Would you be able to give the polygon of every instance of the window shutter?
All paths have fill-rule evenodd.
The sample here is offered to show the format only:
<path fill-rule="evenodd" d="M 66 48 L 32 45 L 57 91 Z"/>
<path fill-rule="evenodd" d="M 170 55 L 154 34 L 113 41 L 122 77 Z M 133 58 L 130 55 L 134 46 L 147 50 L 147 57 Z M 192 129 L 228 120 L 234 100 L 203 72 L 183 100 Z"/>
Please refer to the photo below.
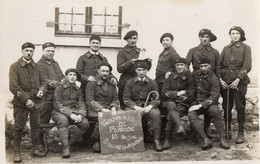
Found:
<path fill-rule="evenodd" d="M 59 31 L 59 8 L 55 8 L 55 32 Z"/>
<path fill-rule="evenodd" d="M 86 13 L 85 20 L 86 24 L 92 24 L 92 7 L 86 7 L 85 15 Z M 90 25 L 86 25 L 85 27 L 85 31 L 87 34 L 92 32 L 92 26 Z"/>
<path fill-rule="evenodd" d="M 122 6 L 119 6 L 119 12 L 118 25 L 119 25 L 118 28 L 118 34 L 122 35 L 121 34 L 122 28 L 121 24 L 122 26 Z"/>

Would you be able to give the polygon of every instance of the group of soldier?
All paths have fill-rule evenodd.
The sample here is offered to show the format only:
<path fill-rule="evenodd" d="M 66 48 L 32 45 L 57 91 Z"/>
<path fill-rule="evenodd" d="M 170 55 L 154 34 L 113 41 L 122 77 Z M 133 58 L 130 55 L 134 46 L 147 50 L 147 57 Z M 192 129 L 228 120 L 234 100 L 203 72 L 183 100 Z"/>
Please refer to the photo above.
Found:
<path fill-rule="evenodd" d="M 199 33 L 200 45 L 189 50 L 186 59 L 179 56 L 173 46 L 174 36 L 168 32 L 161 36 L 160 41 L 164 49 L 159 56 L 158 61 L 155 80 L 148 77 L 147 73 L 152 65 L 151 59 L 139 60 L 141 50 L 137 47 L 138 33 L 134 30 L 130 31 L 123 37 L 127 43 L 117 54 L 117 71 L 121 74 L 119 80 L 111 73 L 112 67 L 108 62 L 107 58 L 100 53 L 101 41 L 100 36 L 93 34 L 89 40 L 90 51 L 79 57 L 75 68 L 67 69 L 64 75 L 58 63 L 53 59 L 56 47 L 55 43 L 47 42 L 42 45 L 43 56 L 36 64 L 32 58 L 36 47 L 28 41 L 21 46 L 22 57 L 10 67 L 9 78 L 10 91 L 15 95 L 12 101 L 14 108 L 14 162 L 21 162 L 20 147 L 23 129 L 30 113 L 30 119 L 32 146 L 32 156 L 41 157 L 47 156 L 43 146 L 43 133 L 39 125 L 49 123 L 51 119 L 56 123 L 63 148 L 61 157 L 70 158 L 70 146 L 78 140 L 89 128 L 88 118 L 94 120 L 95 124 L 91 137 L 95 141 L 92 149 L 96 152 L 101 152 L 98 125 L 98 112 L 115 112 L 119 110 L 137 110 L 141 116 L 152 120 L 154 148 L 158 152 L 171 147 L 171 135 L 173 131 L 178 134 L 187 134 L 181 122 L 181 117 L 188 116 L 192 131 L 197 134 L 203 139 L 201 145 L 202 149 L 206 150 L 212 146 L 210 139 L 209 128 L 212 119 L 216 129 L 221 146 L 224 150 L 230 148 L 226 140 L 232 137 L 231 129 L 232 109 L 235 103 L 237 113 L 238 127 L 238 133 L 235 143 L 244 143 L 244 134 L 245 112 L 247 85 L 250 81 L 247 75 L 251 68 L 251 51 L 249 46 L 243 43 L 245 39 L 245 33 L 241 27 L 235 26 L 228 31 L 232 42 L 224 48 L 221 54 L 209 44 L 218 38 L 208 29 L 202 29 Z M 167 110 L 167 121 L 164 141 L 162 145 L 160 139 L 162 126 L 161 115 L 162 108 Z M 224 119 L 218 105 L 220 93 L 223 99 Z M 68 126 L 73 123 L 77 128 L 69 138 Z M 204 114 L 204 128 L 199 121 L 199 116 Z M 151 100 L 146 104 L 148 93 L 152 93 Z M 81 82 L 80 88 L 76 84 L 76 80 Z M 193 72 L 188 68 L 192 64 Z"/>

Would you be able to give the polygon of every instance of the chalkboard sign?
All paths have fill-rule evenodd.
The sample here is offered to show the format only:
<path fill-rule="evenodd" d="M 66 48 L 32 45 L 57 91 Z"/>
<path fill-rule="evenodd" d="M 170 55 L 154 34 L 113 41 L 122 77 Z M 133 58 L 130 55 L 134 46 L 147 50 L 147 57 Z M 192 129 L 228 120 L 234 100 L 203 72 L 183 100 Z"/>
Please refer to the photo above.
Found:
<path fill-rule="evenodd" d="M 144 145 L 142 125 L 141 121 L 141 117 L 138 111 L 118 111 L 116 114 L 112 114 L 112 112 L 106 112 L 108 113 L 100 112 L 98 114 L 99 126 L 100 138 L 101 150 L 101 154 L 125 153 L 128 152 L 137 152 L 144 151 Z"/>

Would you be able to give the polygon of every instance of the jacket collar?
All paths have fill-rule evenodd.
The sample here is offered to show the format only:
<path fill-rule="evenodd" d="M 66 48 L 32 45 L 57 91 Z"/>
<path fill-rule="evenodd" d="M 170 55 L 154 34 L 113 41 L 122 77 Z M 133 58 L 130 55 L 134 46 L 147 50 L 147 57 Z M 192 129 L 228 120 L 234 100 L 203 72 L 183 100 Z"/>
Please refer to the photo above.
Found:
<path fill-rule="evenodd" d="M 133 50 L 137 52 L 138 54 L 140 52 L 140 48 L 137 48 L 137 46 L 131 47 L 127 44 L 128 45 L 125 45 L 123 49 L 128 53 L 129 53 Z"/>
<path fill-rule="evenodd" d="M 229 47 L 232 47 L 233 45 L 237 47 L 237 48 L 241 46 L 242 45 L 242 41 L 234 42 L 230 41 L 232 42 L 229 44 Z"/>
<path fill-rule="evenodd" d="M 176 79 L 176 78 L 181 77 L 182 80 L 186 80 L 188 78 L 187 71 L 186 71 L 181 74 L 180 75 L 177 71 L 173 73 L 173 78 Z"/>
<path fill-rule="evenodd" d="M 66 88 L 72 87 L 76 89 L 77 90 L 80 88 L 74 83 L 75 84 L 70 84 L 67 80 L 66 82 L 62 84 L 63 88 L 68 89 Z"/>
<path fill-rule="evenodd" d="M 101 85 L 106 82 L 99 76 L 101 75 L 97 75 L 95 78 L 96 82 L 98 85 Z M 111 80 L 109 79 L 106 81 L 111 84 L 112 84 Z"/>
<path fill-rule="evenodd" d="M 146 75 L 146 79 L 145 77 L 144 82 L 149 83 L 149 81 L 150 81 L 148 77 Z M 134 80 L 135 83 L 139 82 L 138 76 L 136 76 Z"/>
<path fill-rule="evenodd" d="M 211 70 L 206 74 L 202 74 L 202 72 L 203 71 L 199 70 L 199 75 L 203 77 L 204 78 L 206 78 L 212 75 L 213 73 L 213 71 Z"/>
<path fill-rule="evenodd" d="M 23 59 L 23 57 L 22 57 L 18 60 L 18 64 L 19 62 L 21 66 L 24 67 L 29 63 L 26 63 Z M 33 67 L 37 66 L 36 65 L 36 64 L 33 60 L 32 58 L 31 61 L 29 64 Z"/>
<path fill-rule="evenodd" d="M 172 46 L 167 49 L 164 49 L 162 53 L 160 54 L 163 55 L 167 55 L 173 52 L 177 52 L 176 51 Z"/>
<path fill-rule="evenodd" d="M 95 54 L 93 54 L 89 51 L 86 53 L 84 54 L 89 58 L 93 55 Z M 98 51 L 96 55 L 103 59 L 105 57 L 99 52 Z"/>
<path fill-rule="evenodd" d="M 209 44 L 205 46 L 201 43 L 200 43 L 198 47 L 200 49 L 198 50 L 203 50 L 204 49 L 208 51 L 209 52 L 210 52 L 212 48 L 211 44 Z"/>
<path fill-rule="evenodd" d="M 51 65 L 49 64 L 56 63 L 56 62 L 53 58 L 52 60 L 48 60 L 45 56 L 42 56 L 41 60 L 42 60 L 48 64 Z"/>

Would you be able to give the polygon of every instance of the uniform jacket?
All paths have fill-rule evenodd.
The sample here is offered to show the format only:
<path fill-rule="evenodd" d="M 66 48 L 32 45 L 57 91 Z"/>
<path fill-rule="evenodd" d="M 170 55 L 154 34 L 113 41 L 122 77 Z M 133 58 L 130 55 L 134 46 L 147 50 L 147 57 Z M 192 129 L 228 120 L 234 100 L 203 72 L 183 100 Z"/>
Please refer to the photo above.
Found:
<path fill-rule="evenodd" d="M 157 85 L 155 81 L 147 77 L 146 76 L 145 81 L 139 81 L 138 77 L 135 77 L 127 81 L 124 91 L 123 99 L 128 108 L 132 108 L 137 105 L 138 106 L 142 106 L 144 105 L 148 95 L 151 91 L 155 91 L 159 94 Z M 160 101 L 159 99 L 153 99 L 149 104 L 155 107 L 156 107 L 159 105 Z"/>
<path fill-rule="evenodd" d="M 202 42 L 201 44 L 198 45 L 198 46 L 191 49 L 189 51 L 187 55 L 186 59 L 188 66 L 192 63 L 193 67 L 193 71 L 195 71 L 199 70 L 199 64 L 200 60 L 203 56 L 207 56 L 210 59 L 211 63 L 211 70 L 214 72 L 216 72 L 217 68 L 217 65 L 219 57 L 219 52 L 215 49 L 209 44 L 208 46 L 203 46 Z"/>
<path fill-rule="evenodd" d="M 86 101 L 88 113 L 88 116 L 93 117 L 97 117 L 97 113 L 103 108 L 105 108 L 109 109 L 114 106 L 115 107 L 118 109 L 119 107 L 119 102 L 116 86 L 111 83 L 110 80 L 105 81 L 101 79 L 101 78 L 98 74 L 95 78 L 96 81 L 92 81 L 88 82 L 86 89 Z"/>
<path fill-rule="evenodd" d="M 156 69 L 156 79 L 165 79 L 165 74 L 168 72 L 174 72 L 175 70 L 175 64 L 176 60 L 180 57 L 176 51 L 173 47 L 171 47 L 167 49 L 164 49 L 162 53 L 159 56 L 158 63 Z"/>
<path fill-rule="evenodd" d="M 220 83 L 218 78 L 213 71 L 210 70 L 207 74 L 202 74 L 200 70 L 193 72 L 192 75 L 193 81 L 195 84 L 196 91 L 194 99 L 192 103 L 192 104 L 196 104 L 200 103 L 205 109 L 208 109 L 211 105 L 215 105 L 218 104 L 218 101 L 220 93 Z"/>
<path fill-rule="evenodd" d="M 61 113 L 67 116 L 68 118 L 73 113 L 82 115 L 83 119 L 86 115 L 86 105 L 83 96 L 82 90 L 75 84 L 70 84 L 67 80 L 66 82 L 56 87 L 54 95 L 54 109 L 52 113 L 53 115 L 56 114 Z M 60 109 L 64 109 L 62 113 Z"/>
<path fill-rule="evenodd" d="M 42 72 L 44 73 L 47 78 L 47 85 L 48 83 L 47 93 L 54 93 L 55 88 L 49 85 L 49 83 L 53 81 L 53 80 L 61 82 L 61 80 L 65 78 L 59 65 L 55 60 L 47 60 L 43 55 L 42 57 L 37 63 L 40 67 Z"/>
<path fill-rule="evenodd" d="M 238 42 L 234 44 L 232 42 L 227 46 L 225 46 L 220 56 L 220 58 L 218 64 L 217 75 L 222 78 L 225 82 L 229 84 L 233 82 L 236 78 L 241 78 L 240 83 L 250 84 L 250 80 L 247 74 L 250 72 L 252 65 L 251 52 L 251 48 L 247 45 L 242 42 Z"/>
<path fill-rule="evenodd" d="M 168 101 L 172 101 L 182 103 L 189 105 L 193 99 L 195 90 L 194 83 L 190 72 L 186 71 L 184 73 L 180 74 L 177 72 L 173 72 L 168 79 L 166 79 L 162 89 L 161 96 L 164 100 Z M 186 94 L 182 96 L 178 97 L 177 94 L 177 93 L 182 90 L 186 90 Z M 168 92 L 168 96 L 166 95 Z M 185 100 L 184 98 L 185 96 Z"/>
<path fill-rule="evenodd" d="M 136 47 L 133 47 L 133 48 L 128 45 L 127 45 L 121 49 L 118 53 L 117 58 L 117 71 L 121 74 L 118 85 L 119 88 L 124 88 L 125 85 L 127 81 L 135 76 L 136 76 L 134 65 L 132 64 L 131 59 L 137 58 L 139 57 L 140 49 Z"/>
<path fill-rule="evenodd" d="M 17 61 L 10 66 L 9 77 L 9 88 L 12 93 L 13 93 L 14 97 L 12 101 L 13 104 L 18 106 L 25 107 L 26 107 L 25 102 L 26 104 L 27 99 L 31 99 L 35 104 L 36 102 L 36 107 L 37 109 L 38 104 L 42 102 L 42 100 L 41 99 L 36 97 L 37 91 L 42 90 L 45 95 L 46 89 L 46 77 L 40 72 L 40 68 L 33 60 L 28 64 L 24 61 L 22 57 Z"/>

